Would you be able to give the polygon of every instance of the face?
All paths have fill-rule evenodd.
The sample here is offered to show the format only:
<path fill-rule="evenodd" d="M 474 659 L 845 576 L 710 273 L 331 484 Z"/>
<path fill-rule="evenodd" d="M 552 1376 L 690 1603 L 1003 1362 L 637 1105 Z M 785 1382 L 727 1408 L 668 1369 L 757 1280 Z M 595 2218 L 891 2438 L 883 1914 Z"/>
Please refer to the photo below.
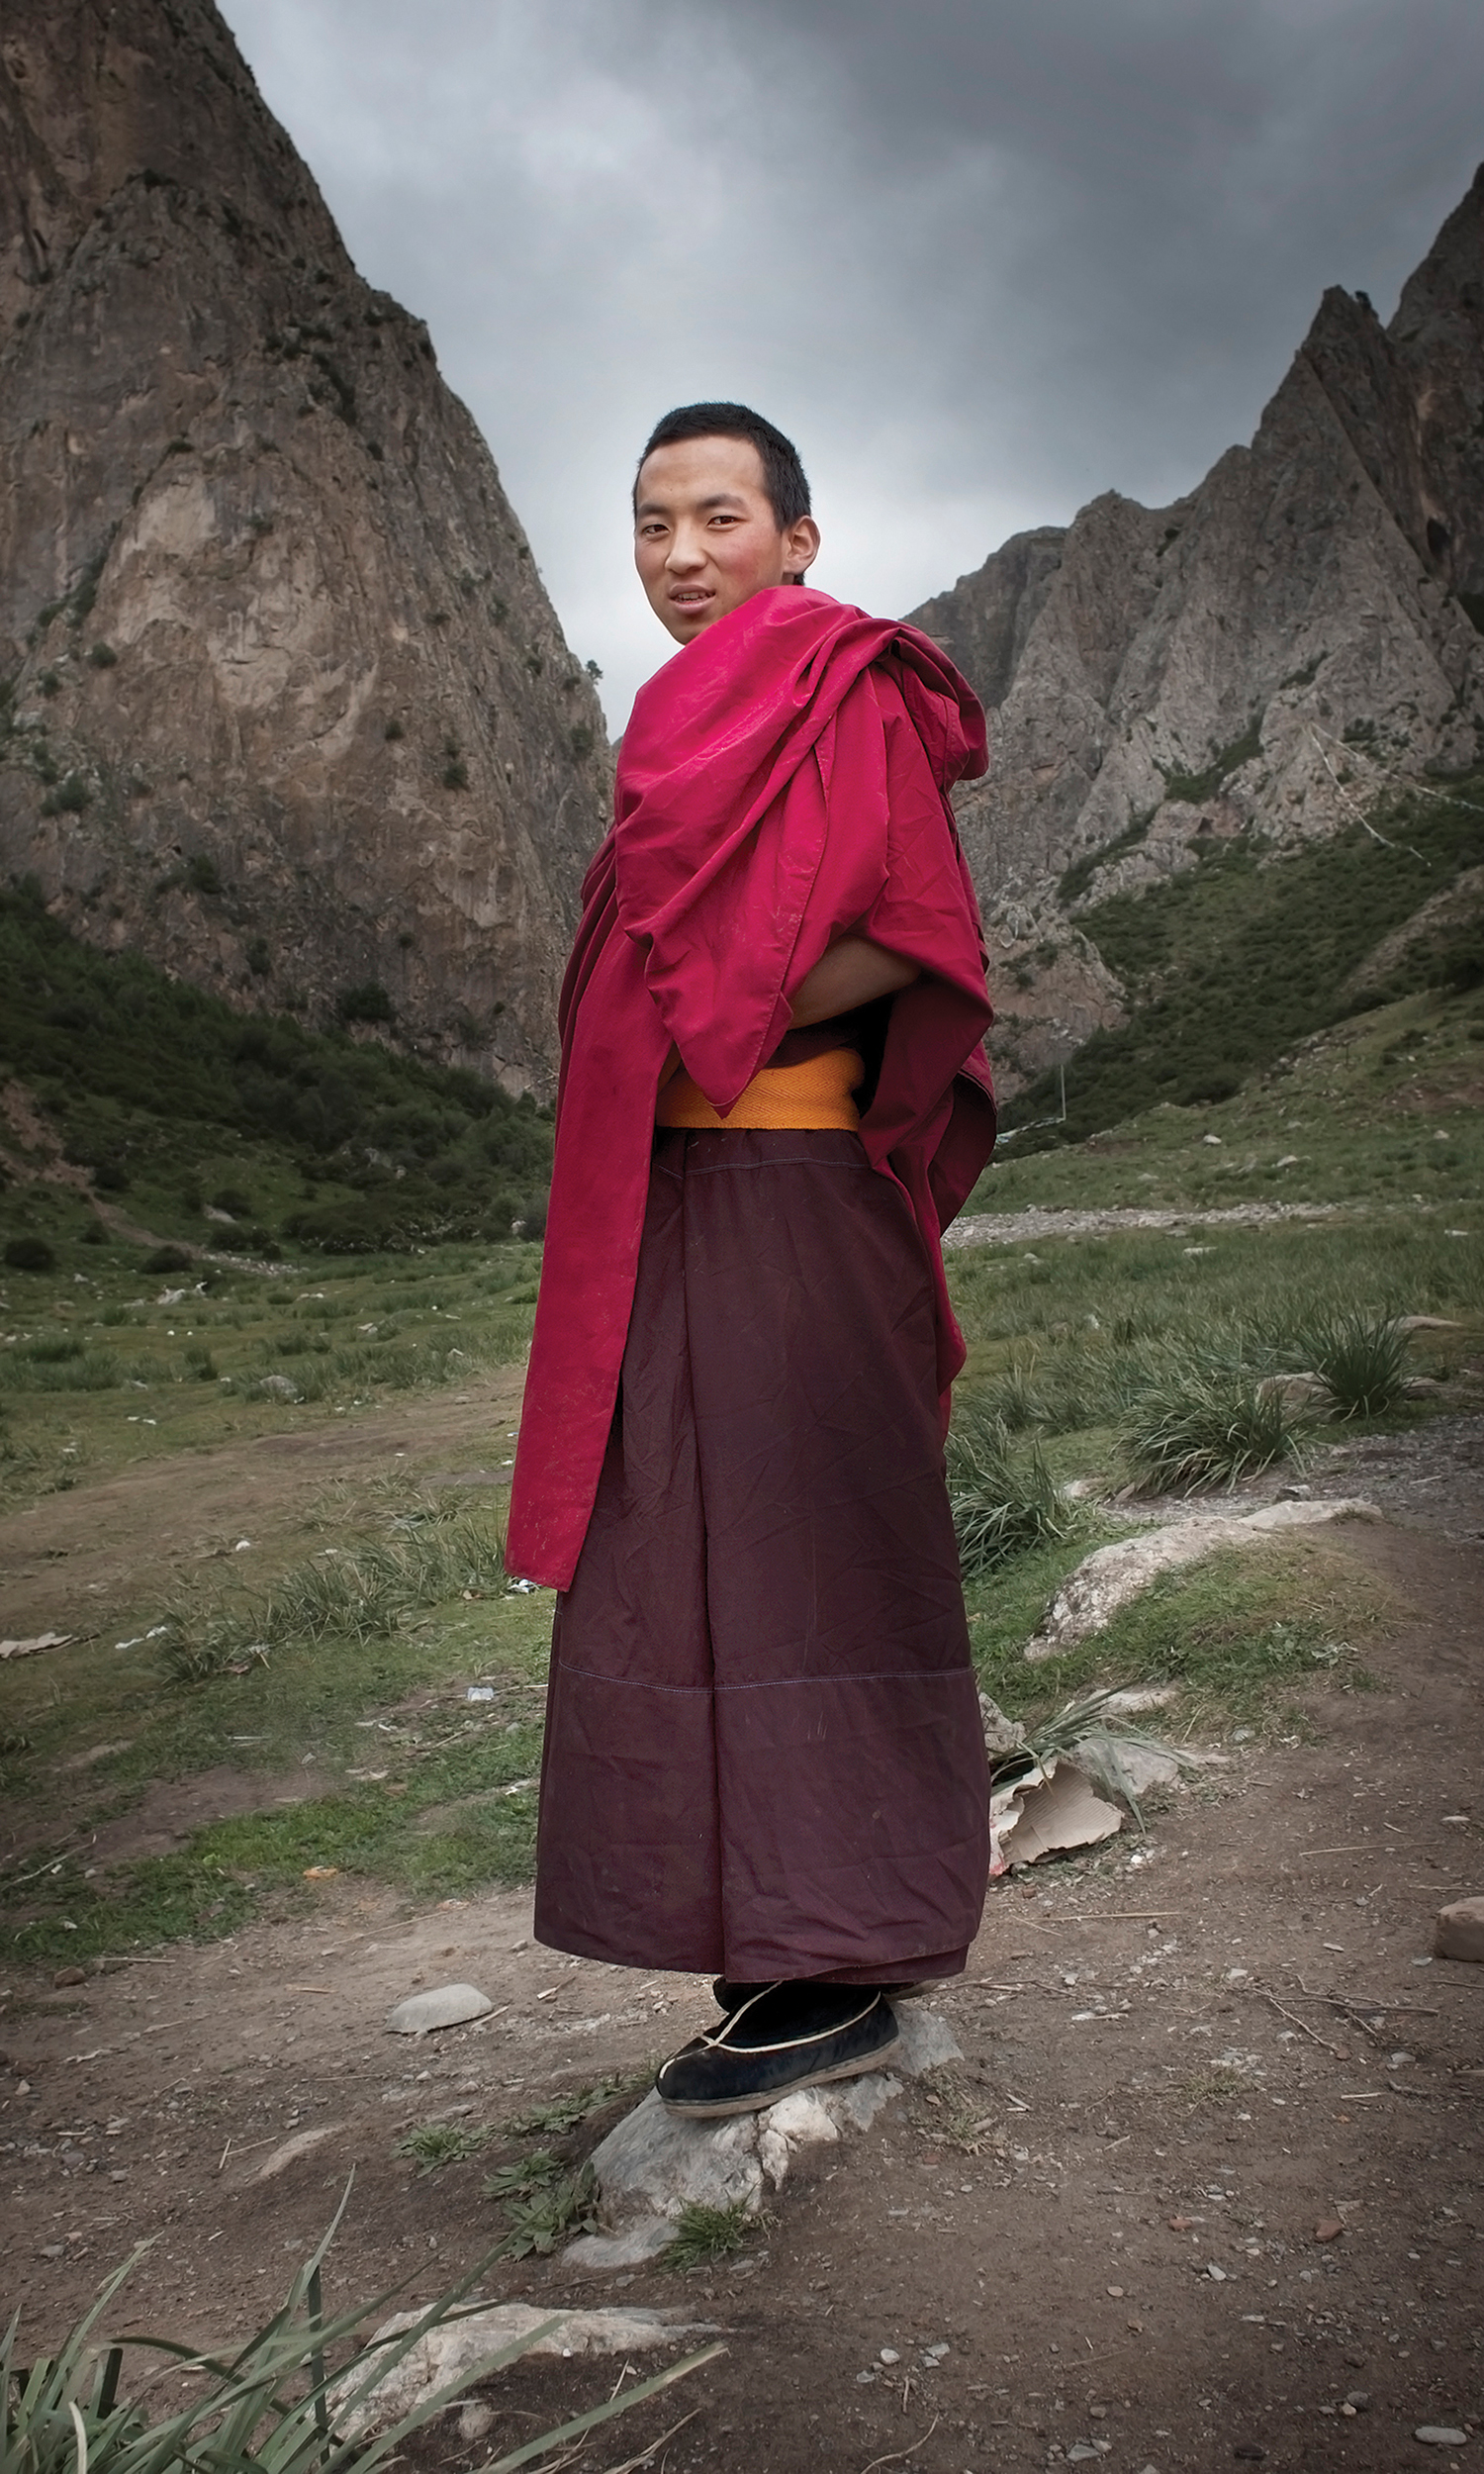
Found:
<path fill-rule="evenodd" d="M 637 479 L 634 559 L 650 605 L 672 636 L 684 645 L 759 591 L 804 574 L 817 554 L 820 533 L 810 517 L 781 530 L 767 494 L 761 457 L 750 439 L 709 435 L 658 447 L 645 459 Z"/>

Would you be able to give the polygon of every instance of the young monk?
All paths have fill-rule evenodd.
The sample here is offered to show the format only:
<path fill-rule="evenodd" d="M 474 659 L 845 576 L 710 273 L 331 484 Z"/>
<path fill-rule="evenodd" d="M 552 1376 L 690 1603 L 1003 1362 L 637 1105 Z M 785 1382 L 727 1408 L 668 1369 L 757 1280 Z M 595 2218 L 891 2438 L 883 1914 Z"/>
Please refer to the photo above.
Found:
<path fill-rule="evenodd" d="M 562 1060 L 550 1215 L 509 1529 L 510 1569 L 558 1589 L 539 1821 L 536 1933 L 549 1946 L 646 1970 L 715 1971 L 719 2021 L 660 2067 L 661 2099 L 687 2115 L 736 2114 L 880 2065 L 899 2037 L 888 1994 L 961 1970 L 979 1919 L 988 1866 L 987 1775 L 942 1455 L 947 1393 L 965 1354 L 944 1287 L 940 1236 L 988 1160 L 995 1122 L 981 1039 L 989 1021 L 980 927 L 945 792 L 986 766 L 983 715 L 969 686 L 927 637 L 806 587 L 819 540 L 797 452 L 746 407 L 711 403 L 670 413 L 646 444 L 634 490 L 636 567 L 653 610 L 682 648 L 639 693 L 619 758 L 614 826 L 592 864 L 561 1004 Z"/>

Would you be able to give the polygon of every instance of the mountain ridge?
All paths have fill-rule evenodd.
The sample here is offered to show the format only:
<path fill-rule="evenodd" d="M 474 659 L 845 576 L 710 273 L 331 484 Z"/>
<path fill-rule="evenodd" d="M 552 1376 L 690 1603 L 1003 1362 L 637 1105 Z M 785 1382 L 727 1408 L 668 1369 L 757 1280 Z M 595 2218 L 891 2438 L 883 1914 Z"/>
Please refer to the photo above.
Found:
<path fill-rule="evenodd" d="M 11 0 L 0 48 L 0 868 L 37 882 L 54 915 L 98 944 L 133 950 L 250 1008 L 338 1018 L 545 1097 L 554 1081 L 556 998 L 585 862 L 605 824 L 609 758 L 593 679 L 570 652 L 479 429 L 440 378 L 424 325 L 358 276 L 309 172 L 264 105 L 213 0 Z"/>
<path fill-rule="evenodd" d="M 1397 781 L 1473 766 L 1484 747 L 1484 169 L 1404 288 L 1395 317 L 1384 329 L 1366 297 L 1331 287 L 1249 445 L 1228 448 L 1197 488 L 1166 508 L 1148 509 L 1112 491 L 1088 503 L 1068 524 L 1014 535 L 977 570 L 910 615 L 956 657 L 991 711 L 991 772 L 960 798 L 959 822 L 997 956 L 998 1061 L 1011 1091 L 1123 1019 L 1127 994 L 1079 922 L 1099 903 L 1189 869 L 1203 846 L 1242 833 L 1277 848 L 1336 831 Z"/>

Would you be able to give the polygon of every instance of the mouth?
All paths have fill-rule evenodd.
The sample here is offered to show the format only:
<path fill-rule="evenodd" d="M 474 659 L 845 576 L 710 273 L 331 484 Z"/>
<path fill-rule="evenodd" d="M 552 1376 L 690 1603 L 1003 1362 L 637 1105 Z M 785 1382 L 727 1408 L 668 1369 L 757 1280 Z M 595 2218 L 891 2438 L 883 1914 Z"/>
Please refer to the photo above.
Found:
<path fill-rule="evenodd" d="M 713 597 L 707 588 L 674 588 L 668 596 L 672 606 L 683 612 L 702 610 Z"/>

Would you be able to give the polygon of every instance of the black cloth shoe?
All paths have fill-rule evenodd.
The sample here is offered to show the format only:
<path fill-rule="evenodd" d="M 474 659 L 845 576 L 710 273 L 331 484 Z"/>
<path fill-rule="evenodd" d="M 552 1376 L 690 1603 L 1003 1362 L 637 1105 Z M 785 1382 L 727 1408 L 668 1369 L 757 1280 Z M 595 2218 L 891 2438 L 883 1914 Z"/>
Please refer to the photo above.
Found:
<path fill-rule="evenodd" d="M 837 1986 L 797 1980 L 755 1989 L 728 2012 L 719 2027 L 696 2038 L 661 2065 L 656 2078 L 656 2090 L 669 2110 L 696 2117 L 728 2116 L 761 2110 L 796 2090 L 852 2077 L 877 2068 L 900 2041 L 897 2023 L 880 1988 Z"/>

